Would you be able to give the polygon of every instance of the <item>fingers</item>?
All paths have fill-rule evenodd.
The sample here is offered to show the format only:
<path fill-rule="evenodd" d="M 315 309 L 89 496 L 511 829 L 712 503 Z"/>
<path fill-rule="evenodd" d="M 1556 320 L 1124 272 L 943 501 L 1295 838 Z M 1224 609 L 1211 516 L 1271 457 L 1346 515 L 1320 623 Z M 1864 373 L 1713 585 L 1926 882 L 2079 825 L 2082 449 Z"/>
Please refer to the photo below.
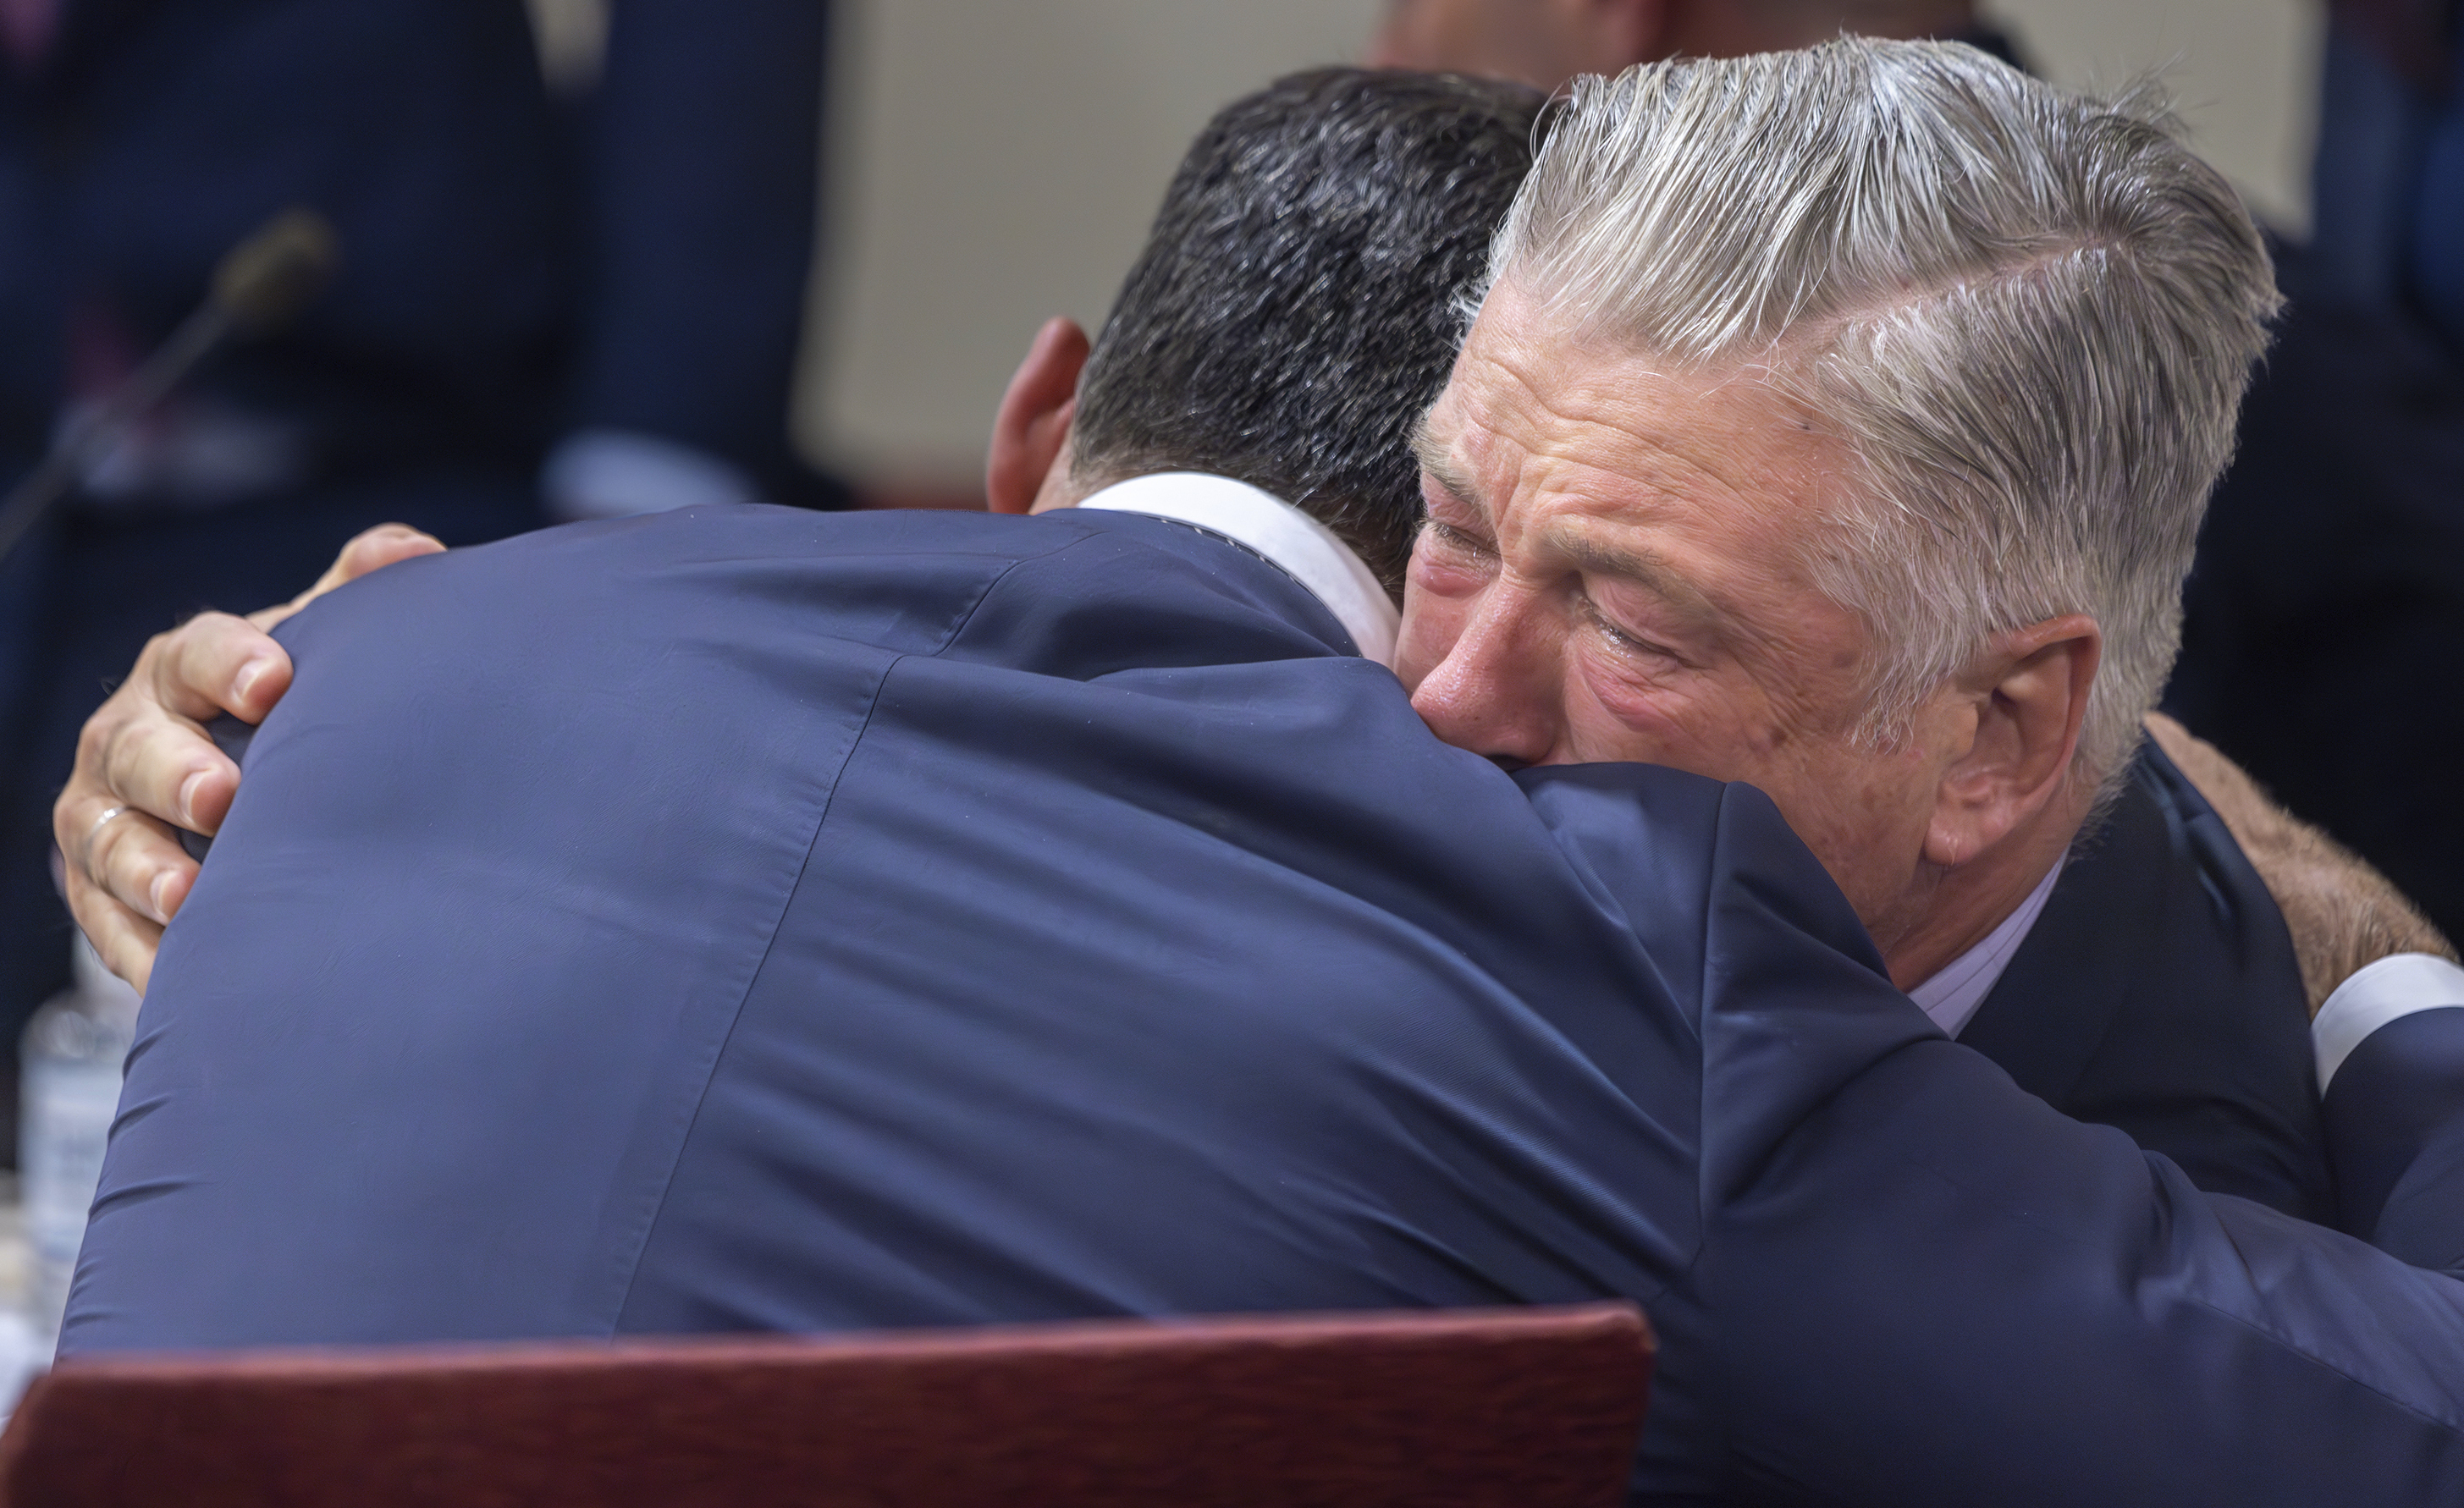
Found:
<path fill-rule="evenodd" d="M 288 684 L 291 664 L 278 645 L 254 627 L 226 615 L 206 615 L 149 643 L 130 679 L 105 702 L 81 730 L 74 770 L 54 807 L 54 832 L 71 883 L 91 894 L 80 919 L 97 937 L 119 937 L 124 950 L 145 951 L 152 945 L 137 921 L 158 929 L 179 908 L 197 871 L 166 823 L 209 833 L 218 829 L 236 790 L 239 770 L 205 734 L 201 721 L 226 710 L 259 718 Z"/>
<path fill-rule="evenodd" d="M 447 549 L 437 538 L 406 524 L 390 523 L 370 528 L 349 541 L 312 595 L 317 595 L 398 561 L 428 554 L 442 553 Z"/>
<path fill-rule="evenodd" d="M 168 825 L 134 810 L 106 808 L 88 828 L 82 864 L 72 861 L 66 872 L 82 875 L 113 904 L 158 927 L 166 923 L 184 902 L 198 870 Z"/>
<path fill-rule="evenodd" d="M 213 745 L 201 725 L 226 712 L 251 723 L 260 722 L 290 687 L 293 664 L 266 630 L 325 592 L 396 561 L 443 550 L 435 538 L 403 525 L 385 525 L 353 538 L 319 582 L 290 603 L 246 618 L 206 613 L 149 643 L 131 676 L 88 721 L 80 735 L 75 771 L 54 806 L 55 835 L 66 867 L 66 884 L 77 918 L 113 971 L 143 988 L 163 926 L 178 911 L 198 873 L 172 827 L 210 834 L 218 829 L 238 788 L 238 768 Z"/>
<path fill-rule="evenodd" d="M 97 749 L 92 773 L 98 777 L 94 788 L 77 787 L 77 795 L 95 803 L 89 821 L 98 820 L 102 811 L 116 805 L 141 812 L 176 826 L 208 835 L 217 832 L 237 791 L 239 770 L 192 721 L 139 714 L 119 721 Z M 63 844 L 63 855 L 77 857 Z"/>
<path fill-rule="evenodd" d="M 270 629 L 332 590 L 399 560 L 445 551 L 446 547 L 434 537 L 405 524 L 388 523 L 366 530 L 346 543 L 334 563 L 316 583 L 290 602 L 251 614 L 249 621 L 261 629 Z"/>
<path fill-rule="evenodd" d="M 123 691 L 133 688 L 143 699 L 169 714 L 202 723 L 228 712 L 251 724 L 260 722 L 288 688 L 292 673 L 291 659 L 279 644 L 252 622 L 220 613 L 205 613 L 149 642 Z"/>
<path fill-rule="evenodd" d="M 123 907 L 72 865 L 66 873 L 66 888 L 73 914 L 106 968 L 143 993 L 146 989 L 163 932 L 162 927 Z"/>
<path fill-rule="evenodd" d="M 176 914 L 194 882 L 198 865 L 187 853 L 170 825 L 113 798 L 82 772 L 55 804 L 54 834 L 63 860 L 64 881 L 74 897 L 79 885 L 93 893 L 94 902 L 121 909 L 158 928 Z M 92 927 L 82 909 L 78 908 L 80 924 Z"/>
<path fill-rule="evenodd" d="M 251 624 L 228 615 L 207 614 L 149 643 L 129 680 L 94 714 L 81 732 L 76 768 L 55 810 L 63 854 L 72 863 L 83 863 L 81 826 L 114 804 L 126 806 L 197 832 L 216 831 L 236 788 L 238 770 L 207 736 L 202 724 L 228 711 L 250 722 L 261 721 L 290 684 L 292 664 L 280 645 Z"/>

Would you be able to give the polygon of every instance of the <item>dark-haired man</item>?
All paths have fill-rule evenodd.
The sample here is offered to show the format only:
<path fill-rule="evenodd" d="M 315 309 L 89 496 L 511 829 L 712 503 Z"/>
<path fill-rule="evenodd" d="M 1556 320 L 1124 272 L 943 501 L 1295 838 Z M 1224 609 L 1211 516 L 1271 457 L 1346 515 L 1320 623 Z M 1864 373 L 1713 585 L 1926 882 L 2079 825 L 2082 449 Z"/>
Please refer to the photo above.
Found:
<path fill-rule="evenodd" d="M 1076 504 L 1172 517 L 1265 548 L 1327 597 L 1366 656 L 1383 663 L 1391 653 L 1401 578 L 1422 514 L 1410 429 L 1442 383 L 1462 329 L 1457 298 L 1478 279 L 1492 230 L 1529 166 L 1539 95 L 1514 84 L 1339 72 L 1298 76 L 1224 109 L 1188 152 L 1094 349 L 1075 321 L 1056 317 L 1037 333 L 997 412 L 988 448 L 987 495 L 994 513 L 1023 514 Z M 229 712 L 253 725 L 284 692 L 293 667 L 276 646 L 226 615 L 205 614 L 155 645 L 87 734 L 87 761 L 61 801 L 62 821 L 76 823 L 68 882 L 83 926 L 111 967 L 143 988 L 165 923 L 186 896 L 196 866 L 159 817 L 211 833 L 231 802 L 237 770 L 197 738 L 197 723 Z M 270 629 L 309 601 L 385 564 L 442 548 L 416 531 L 388 526 L 357 538 L 312 590 L 250 621 Z"/>
<path fill-rule="evenodd" d="M 1547 844 L 1526 800 L 1485 762 L 1436 748 L 1389 674 L 1398 575 L 1419 518 L 1408 426 L 1442 382 L 1457 333 L 1451 312 L 1529 165 L 1537 96 L 1516 85 L 1341 70 L 1295 76 L 1223 110 L 1193 147 L 1094 349 L 1065 320 L 1045 327 L 1001 404 L 987 473 L 999 517 L 716 511 L 553 532 L 383 571 L 286 624 L 298 681 L 247 754 L 251 778 L 164 962 L 128 1093 L 161 1111 L 123 1129 L 101 1191 L 63 1348 L 875 1323 L 930 1318 L 934 1298 L 981 1286 L 917 1255 L 889 1290 L 842 1267 L 844 1234 L 813 1225 L 812 1177 L 902 1177 L 819 1122 L 850 1106 L 817 1062 L 924 1057 L 926 1042 L 833 1041 L 838 1031 L 930 1027 L 915 1012 L 866 1025 L 871 1007 L 814 973 L 842 943 L 894 934 L 816 893 L 869 865 L 854 852 L 815 860 L 897 807 L 886 869 L 857 890 L 928 926 L 967 911 L 989 938 L 1072 903 L 1088 973 L 1134 993 L 1120 1006 L 1080 994 L 1084 1021 L 1173 993 L 1154 914 L 1242 879 L 1242 825 L 1267 835 L 1299 814 L 1213 815 L 1187 805 L 1299 781 L 1326 752 L 1309 736 L 1254 749 L 1261 698 L 1294 727 L 1352 723 L 1364 689 L 1376 714 L 1349 734 L 1364 778 L 1397 733 L 1520 830 L 1500 841 Z M 941 874 L 969 845 L 903 825 L 964 820 L 973 800 L 935 763 L 968 746 L 1001 748 L 1023 762 L 981 794 L 1049 839 L 1112 836 L 1119 865 L 1077 865 L 1001 903 Z M 1252 881 L 1298 905 L 1348 885 L 1397 914 L 1370 930 L 1389 952 L 1430 928 L 1419 849 L 1331 828 Z M 1164 785 L 1155 832 L 1134 801 L 1092 798 L 1082 762 L 1108 754 L 1098 725 L 1133 738 Z M 1022 1072 L 1043 1048 L 936 1041 L 930 1057 L 960 1082 Z M 385 697 L 439 675 L 475 699 L 410 693 L 422 736 L 387 734 L 347 688 Z M 323 991 L 287 973 L 304 929 L 352 982 L 314 1021 L 292 1011 Z M 315 885 L 337 914 L 273 876 L 326 869 L 297 843 L 354 845 L 351 882 Z M 347 793 L 374 793 L 392 774 L 424 787 L 422 839 Z M 1017 963 L 938 948 L 953 1003 Z M 292 743 L 292 714 L 370 734 L 388 754 Z M 1021 1311 L 1069 1313 L 1088 1290 L 1052 1256 L 1048 1282 Z M 1279 663 L 1304 678 L 1300 695 L 1221 689 Z M 967 1207 L 964 1168 L 943 1166 L 947 1219 Z M 348 1147 L 289 1131 L 342 1119 Z M 986 1286 L 964 1304 L 986 1317 L 1008 1304 Z M 1508 952 L 1536 976 L 1553 961 L 1527 946 Z M 965 1031 L 1026 1031 L 978 1012 Z M 1202 913 L 1173 929 L 1204 948 Z M 921 1125 L 897 1137 L 932 1162 Z M 182 961 L 187 938 L 223 961 Z M 1213 993 L 1251 994 L 1227 971 Z"/>

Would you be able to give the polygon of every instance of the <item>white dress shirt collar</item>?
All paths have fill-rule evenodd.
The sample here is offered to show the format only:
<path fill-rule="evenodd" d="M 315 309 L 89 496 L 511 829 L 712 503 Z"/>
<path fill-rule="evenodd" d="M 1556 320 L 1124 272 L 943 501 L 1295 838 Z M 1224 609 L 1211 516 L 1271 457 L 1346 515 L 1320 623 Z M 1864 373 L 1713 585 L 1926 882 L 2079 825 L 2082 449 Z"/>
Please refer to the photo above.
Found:
<path fill-rule="evenodd" d="M 2067 860 L 2059 860 L 2015 910 L 1979 943 L 1910 991 L 1908 995 L 1947 1035 L 1956 1038 L 1986 998 L 2041 913 Z"/>
<path fill-rule="evenodd" d="M 1262 490 L 1223 477 L 1193 471 L 1149 474 L 1099 490 L 1077 506 L 1147 514 L 1184 522 L 1233 539 L 1281 568 L 1317 598 L 1349 632 L 1363 658 L 1391 665 L 1400 619 L 1396 604 L 1365 564 L 1331 531 L 1297 508 Z"/>

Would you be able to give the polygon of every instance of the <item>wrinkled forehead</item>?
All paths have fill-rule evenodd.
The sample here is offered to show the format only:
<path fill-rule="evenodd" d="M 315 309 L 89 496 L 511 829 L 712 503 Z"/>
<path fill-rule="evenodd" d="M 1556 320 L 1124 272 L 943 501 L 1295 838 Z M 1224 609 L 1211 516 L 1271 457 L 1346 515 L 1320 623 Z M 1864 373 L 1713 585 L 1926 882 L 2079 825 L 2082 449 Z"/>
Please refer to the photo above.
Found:
<path fill-rule="evenodd" d="M 1837 428 L 1805 401 L 1787 370 L 1762 361 L 1705 366 L 1634 351 L 1572 323 L 1510 285 L 1502 285 L 1487 298 L 1415 442 L 1425 473 L 1472 503 L 1505 503 L 1486 494 L 1509 484 L 1507 470 L 1534 466 L 1579 472 L 1613 493 L 1621 478 L 1637 492 L 1695 492 L 1768 514 L 1773 524 L 1817 501 L 1836 505 L 1856 473 L 1853 449 Z"/>
<path fill-rule="evenodd" d="M 1829 566 L 1864 546 L 1854 523 L 1861 473 L 1849 448 L 1788 391 L 1751 369 L 1691 370 L 1583 340 L 1572 340 L 1493 300 L 1417 437 L 1425 502 L 1438 522 L 1491 539 L 1524 581 L 1580 580 L 1590 601 L 1650 601 L 1686 623 L 1716 624 L 1720 641 L 1773 677 L 1862 657 L 1872 641 L 1872 625 L 1837 593 Z"/>

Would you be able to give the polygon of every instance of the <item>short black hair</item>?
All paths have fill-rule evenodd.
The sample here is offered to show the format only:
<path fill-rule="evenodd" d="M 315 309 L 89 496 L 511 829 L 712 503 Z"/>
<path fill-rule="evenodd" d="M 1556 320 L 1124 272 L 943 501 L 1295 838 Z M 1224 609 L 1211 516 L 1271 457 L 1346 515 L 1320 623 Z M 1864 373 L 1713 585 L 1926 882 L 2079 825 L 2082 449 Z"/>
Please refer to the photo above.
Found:
<path fill-rule="evenodd" d="M 1081 481 L 1099 484 L 1163 470 L 1204 470 L 1252 484 L 1306 510 L 1346 540 L 1391 589 L 1397 587 L 1422 511 L 1410 434 L 1445 382 L 1463 331 L 1459 301 L 1484 275 L 1489 241 L 1531 164 L 1534 125 L 1544 97 L 1520 85 L 1396 71 L 1329 69 L 1293 75 L 1219 112 L 1187 154 L 1096 343 L 1080 384 L 1070 464 Z"/>

